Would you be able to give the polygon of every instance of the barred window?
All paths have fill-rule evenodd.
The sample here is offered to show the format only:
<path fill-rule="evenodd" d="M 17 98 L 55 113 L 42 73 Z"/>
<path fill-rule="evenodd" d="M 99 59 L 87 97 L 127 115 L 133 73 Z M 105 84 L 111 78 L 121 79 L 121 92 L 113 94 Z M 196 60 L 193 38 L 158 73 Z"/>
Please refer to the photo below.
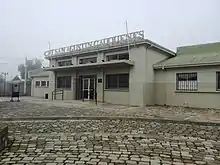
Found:
<path fill-rule="evenodd" d="M 63 77 L 57 77 L 57 88 L 71 88 L 71 76 L 65 76 Z"/>
<path fill-rule="evenodd" d="M 129 88 L 129 74 L 109 74 L 111 75 L 106 75 L 106 89 L 116 89 L 125 88 Z"/>
<path fill-rule="evenodd" d="M 197 73 L 193 72 L 194 73 L 177 73 L 176 76 L 176 90 L 183 90 L 190 91 L 194 91 L 198 90 L 198 86 Z"/>
<path fill-rule="evenodd" d="M 220 90 L 220 72 L 216 72 L 216 90 Z"/>

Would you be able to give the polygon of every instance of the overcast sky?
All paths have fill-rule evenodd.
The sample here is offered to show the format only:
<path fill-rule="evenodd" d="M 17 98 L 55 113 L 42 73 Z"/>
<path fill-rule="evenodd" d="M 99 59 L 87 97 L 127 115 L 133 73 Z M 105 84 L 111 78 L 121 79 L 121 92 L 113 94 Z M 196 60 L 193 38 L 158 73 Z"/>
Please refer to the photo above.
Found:
<path fill-rule="evenodd" d="M 9 72 L 9 79 L 17 73 L 17 66 L 24 61 L 26 55 L 29 59 L 37 57 L 42 59 L 44 51 L 48 49 L 48 41 L 50 41 L 52 48 L 57 48 L 74 44 L 103 38 L 120 34 L 126 32 L 125 25 L 127 19 L 129 32 L 140 30 L 145 30 L 145 37 L 175 51 L 177 46 L 220 41 L 220 0 L 129 0 L 0 0 L 0 60 L 1 72 Z"/>

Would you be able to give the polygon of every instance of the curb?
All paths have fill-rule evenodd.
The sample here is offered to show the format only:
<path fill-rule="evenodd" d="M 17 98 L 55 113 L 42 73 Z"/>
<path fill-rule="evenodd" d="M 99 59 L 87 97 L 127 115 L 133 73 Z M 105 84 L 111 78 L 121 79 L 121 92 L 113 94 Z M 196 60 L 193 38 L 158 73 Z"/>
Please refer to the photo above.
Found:
<path fill-rule="evenodd" d="M 208 121 L 202 122 L 197 121 L 181 120 L 176 120 L 160 118 L 153 118 L 135 117 L 131 117 L 113 116 L 52 116 L 48 117 L 27 117 L 9 118 L 0 118 L 0 121 L 26 121 L 45 120 L 133 120 L 150 122 L 167 123 L 187 124 L 201 125 L 220 126 L 220 123 L 214 122 L 206 122 Z"/>

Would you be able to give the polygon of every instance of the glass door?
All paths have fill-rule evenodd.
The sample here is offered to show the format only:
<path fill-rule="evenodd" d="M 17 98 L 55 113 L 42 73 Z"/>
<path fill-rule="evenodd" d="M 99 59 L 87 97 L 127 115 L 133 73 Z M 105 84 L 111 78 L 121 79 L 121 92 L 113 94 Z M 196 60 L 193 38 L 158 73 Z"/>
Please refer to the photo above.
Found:
<path fill-rule="evenodd" d="M 92 100 L 94 99 L 95 91 L 95 79 L 93 78 L 83 78 L 83 98 L 86 100 Z"/>
<path fill-rule="evenodd" d="M 89 83 L 90 79 L 88 78 L 83 78 L 83 98 L 86 100 L 90 99 L 89 98 Z"/>

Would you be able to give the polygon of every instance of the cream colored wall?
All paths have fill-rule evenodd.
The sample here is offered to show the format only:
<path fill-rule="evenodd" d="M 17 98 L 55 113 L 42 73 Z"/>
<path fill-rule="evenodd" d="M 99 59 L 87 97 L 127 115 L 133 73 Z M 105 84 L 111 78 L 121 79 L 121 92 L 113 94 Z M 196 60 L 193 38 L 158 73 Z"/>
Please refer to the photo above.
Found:
<path fill-rule="evenodd" d="M 165 104 L 169 105 L 182 106 L 196 107 L 203 108 L 220 108 L 220 93 L 216 91 L 216 71 L 220 71 L 220 67 L 198 67 L 194 68 L 190 67 L 192 68 L 178 69 L 169 69 L 166 71 L 156 71 L 156 79 L 155 92 L 156 94 L 155 99 L 155 103 L 161 105 Z M 183 73 L 185 72 L 197 72 L 198 80 L 198 91 L 194 92 L 181 92 L 181 93 L 176 91 L 176 73 Z"/>
<path fill-rule="evenodd" d="M 118 104 L 118 101 L 120 101 L 120 104 L 125 104 L 137 106 L 144 106 L 147 104 L 152 104 L 155 102 L 154 97 L 155 99 L 154 90 L 154 79 L 155 75 L 153 68 L 153 64 L 154 64 L 168 57 L 159 52 L 155 50 L 149 49 L 147 50 L 145 46 L 141 45 L 142 46 L 132 47 L 130 50 L 130 54 L 129 59 L 134 62 L 134 66 L 132 66 L 121 68 L 110 67 L 106 69 L 107 68 L 98 68 L 93 70 L 89 69 L 86 69 L 78 71 L 77 75 L 96 75 L 98 80 L 99 78 L 102 79 L 102 83 L 97 83 L 97 97 L 98 101 L 105 101 Z M 129 73 L 129 90 L 125 91 L 115 90 L 105 90 L 105 75 L 109 73 L 115 74 L 123 72 Z M 97 61 L 99 62 L 106 59 L 106 55 L 115 54 L 125 52 L 127 51 L 125 50 L 121 51 L 118 51 L 106 53 L 100 52 L 97 55 Z M 64 99 L 75 99 L 75 90 L 73 86 L 72 86 L 71 90 L 64 90 Z M 65 72 L 58 72 L 57 76 L 71 75 L 74 82 L 74 76 L 76 77 L 75 71 Z M 78 58 L 82 56 L 74 56 L 72 59 L 74 65 L 77 64 Z M 117 96 L 124 96 L 118 99 L 118 97 L 113 97 L 114 93 Z M 51 86 L 51 92 L 56 88 L 53 84 L 53 89 Z M 51 78 L 53 79 L 54 74 Z M 85 56 L 88 57 L 90 56 Z"/>
<path fill-rule="evenodd" d="M 169 57 L 164 53 L 155 49 L 151 48 L 153 47 L 148 47 L 150 48 L 147 48 L 147 62 L 146 67 L 147 65 L 146 72 L 147 77 L 145 86 L 145 91 L 144 96 L 145 94 L 146 103 L 147 105 L 151 105 L 154 104 L 155 100 L 154 101 L 155 97 L 154 89 L 155 83 L 154 85 L 155 79 L 155 72 L 153 68 L 153 65 L 160 61 L 164 60 L 165 59 Z"/>
<path fill-rule="evenodd" d="M 104 94 L 104 98 L 106 103 L 118 104 L 125 105 L 129 105 L 129 92 L 127 91 L 119 91 L 109 90 L 105 90 Z"/>
<path fill-rule="evenodd" d="M 44 98 L 45 96 L 45 94 L 49 94 L 49 87 L 36 87 L 35 84 L 36 81 L 49 81 L 49 77 L 34 77 L 33 79 L 32 77 L 31 90 L 31 96 L 35 97 L 39 97 Z"/>
<path fill-rule="evenodd" d="M 144 97 L 145 85 L 147 77 L 146 70 L 147 69 L 146 62 L 147 61 L 146 48 L 143 46 L 139 46 L 141 47 L 136 47 L 131 49 L 129 59 L 133 61 L 134 61 L 134 66 L 130 68 L 129 81 L 129 101 L 130 105 L 135 106 L 145 106 L 146 102 L 146 100 Z"/>

